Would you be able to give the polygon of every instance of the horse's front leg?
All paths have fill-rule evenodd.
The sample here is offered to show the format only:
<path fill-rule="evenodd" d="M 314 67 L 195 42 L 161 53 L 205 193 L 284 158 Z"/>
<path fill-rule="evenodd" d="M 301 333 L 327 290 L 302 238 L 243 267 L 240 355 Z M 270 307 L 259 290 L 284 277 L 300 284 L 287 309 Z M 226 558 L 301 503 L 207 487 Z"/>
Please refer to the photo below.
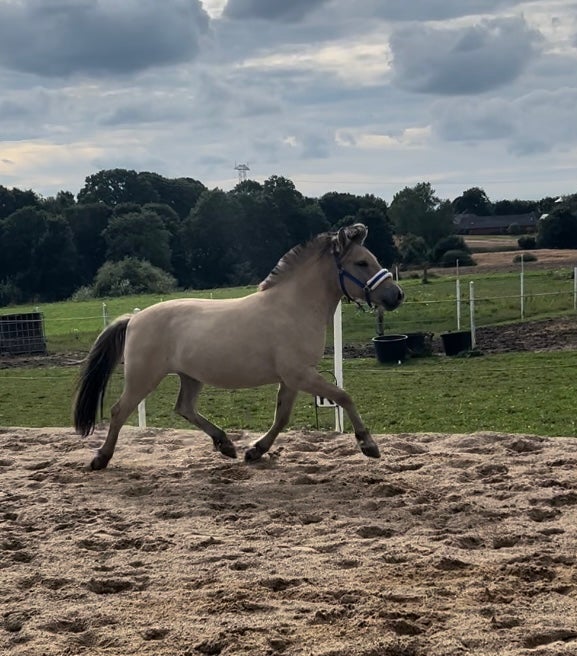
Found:
<path fill-rule="evenodd" d="M 374 458 L 380 458 L 380 451 L 361 418 L 352 399 L 348 393 L 334 384 L 327 381 L 314 369 L 310 369 L 299 375 L 292 383 L 300 390 L 316 396 L 327 398 L 343 408 L 352 424 L 359 447 L 364 455 Z"/>
<path fill-rule="evenodd" d="M 280 432 L 288 423 L 298 391 L 288 387 L 282 382 L 278 389 L 275 416 L 273 424 L 267 433 L 250 447 L 245 454 L 245 460 L 250 461 L 255 461 L 261 458 L 261 456 L 269 450 Z"/>

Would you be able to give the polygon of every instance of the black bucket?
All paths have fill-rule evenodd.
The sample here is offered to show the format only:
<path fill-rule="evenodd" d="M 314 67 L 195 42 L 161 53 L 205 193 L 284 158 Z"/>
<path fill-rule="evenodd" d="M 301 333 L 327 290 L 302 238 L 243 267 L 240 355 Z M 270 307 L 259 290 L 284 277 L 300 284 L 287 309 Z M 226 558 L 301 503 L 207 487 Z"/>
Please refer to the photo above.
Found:
<path fill-rule="evenodd" d="M 407 346 L 408 352 L 411 357 L 424 357 L 432 355 L 433 350 L 433 346 L 432 342 L 433 338 L 433 333 L 429 332 L 414 332 L 412 333 L 407 333 Z"/>
<path fill-rule="evenodd" d="M 377 359 L 380 363 L 396 363 L 404 361 L 407 356 L 407 335 L 379 335 L 372 339 L 374 346 Z"/>
<path fill-rule="evenodd" d="M 454 356 L 464 352 L 470 351 L 472 347 L 472 340 L 471 331 L 456 331 L 454 332 L 441 333 L 441 337 L 445 353 L 449 356 Z"/>

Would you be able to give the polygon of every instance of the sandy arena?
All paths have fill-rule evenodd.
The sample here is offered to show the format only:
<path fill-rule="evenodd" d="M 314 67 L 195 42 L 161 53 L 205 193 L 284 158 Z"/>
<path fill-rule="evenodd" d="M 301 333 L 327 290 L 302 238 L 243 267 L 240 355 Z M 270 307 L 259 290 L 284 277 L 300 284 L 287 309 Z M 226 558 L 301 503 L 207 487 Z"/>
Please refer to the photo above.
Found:
<path fill-rule="evenodd" d="M 577 439 L 497 434 L 447 435 L 430 434 L 377 436 L 384 457 L 377 461 L 365 459 L 356 449 L 353 436 L 294 432 L 278 437 L 278 450 L 255 465 L 229 460 L 211 450 L 209 437 L 186 431 L 124 429 L 109 470 L 91 473 L 84 468 L 104 432 L 84 441 L 68 429 L 7 429 L 0 432 L 0 653 L 21 656 L 127 655 L 182 656 L 212 655 L 403 656 L 565 656 L 577 654 Z M 255 436 L 232 435 L 241 452 Z"/>

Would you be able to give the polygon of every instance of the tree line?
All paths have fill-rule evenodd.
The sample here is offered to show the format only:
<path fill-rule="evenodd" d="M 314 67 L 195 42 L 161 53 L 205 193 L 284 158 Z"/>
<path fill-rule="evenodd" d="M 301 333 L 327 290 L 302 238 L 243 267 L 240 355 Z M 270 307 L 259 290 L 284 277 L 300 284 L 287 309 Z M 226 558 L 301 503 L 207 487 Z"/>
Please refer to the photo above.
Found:
<path fill-rule="evenodd" d="M 263 279 L 287 250 L 319 233 L 359 221 L 369 226 L 368 246 L 386 267 L 418 261 L 439 261 L 447 251 L 466 247 L 454 234 L 454 212 L 478 210 L 479 196 L 487 197 L 481 189 L 468 190 L 453 201 L 439 199 L 428 182 L 398 191 L 390 205 L 377 196 L 330 192 L 316 199 L 301 194 L 290 179 L 273 175 L 263 183 L 247 179 L 228 191 L 207 188 L 202 182 L 191 178 L 169 179 L 155 173 L 113 168 L 88 176 L 76 197 L 66 190 L 46 199 L 32 191 L 0 186 L 0 306 L 19 303 L 62 300 L 71 297 L 108 296 L 149 291 L 165 293 L 177 288 L 195 289 L 254 284 Z M 520 209 L 558 212 L 554 199 L 538 201 L 500 201 L 499 212 L 517 214 Z M 577 207 L 571 205 L 567 210 L 577 224 Z"/>

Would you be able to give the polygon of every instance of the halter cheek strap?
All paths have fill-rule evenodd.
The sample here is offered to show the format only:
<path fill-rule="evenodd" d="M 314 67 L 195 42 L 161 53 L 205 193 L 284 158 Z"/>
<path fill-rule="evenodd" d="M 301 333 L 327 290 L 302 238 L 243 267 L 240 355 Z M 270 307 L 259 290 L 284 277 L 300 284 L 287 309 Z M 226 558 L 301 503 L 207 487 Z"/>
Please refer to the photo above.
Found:
<path fill-rule="evenodd" d="M 390 279 L 393 277 L 392 273 L 385 268 L 381 269 L 369 279 L 365 282 L 363 282 L 353 275 L 344 269 L 336 254 L 335 256 L 335 260 L 339 274 L 339 281 L 342 292 L 347 299 L 358 304 L 358 302 L 350 296 L 345 287 L 344 280 L 346 278 L 362 289 L 364 293 L 367 305 L 371 308 L 373 307 L 370 296 L 370 293 L 376 289 L 384 280 Z"/>

